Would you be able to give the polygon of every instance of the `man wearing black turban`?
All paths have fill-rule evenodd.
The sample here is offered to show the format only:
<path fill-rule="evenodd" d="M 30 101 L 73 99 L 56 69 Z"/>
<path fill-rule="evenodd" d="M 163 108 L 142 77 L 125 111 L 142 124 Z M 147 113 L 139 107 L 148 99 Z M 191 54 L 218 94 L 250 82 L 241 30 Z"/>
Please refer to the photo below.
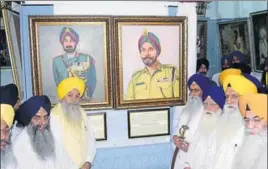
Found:
<path fill-rule="evenodd" d="M 197 60 L 197 65 L 196 72 L 200 74 L 207 75 L 207 73 L 209 69 L 209 61 L 205 58 L 201 58 Z"/>
<path fill-rule="evenodd" d="M 8 104 L 12 106 L 13 108 L 14 106 L 15 111 L 18 110 L 18 109 L 20 105 L 20 100 L 18 96 L 18 89 L 16 85 L 14 84 L 9 84 L 5 86 L 1 86 L 0 89 L 0 99 L 2 104 Z"/>
<path fill-rule="evenodd" d="M 63 168 L 73 169 L 77 168 L 67 154 L 59 143 L 56 137 L 50 127 L 50 118 L 51 102 L 47 96 L 33 96 L 22 104 L 18 112 L 17 120 L 26 127 L 20 133 L 17 137 L 13 144 L 14 153 L 18 161 L 20 168 L 24 169 L 65 169 Z M 28 161 L 30 156 L 31 162 Z"/>

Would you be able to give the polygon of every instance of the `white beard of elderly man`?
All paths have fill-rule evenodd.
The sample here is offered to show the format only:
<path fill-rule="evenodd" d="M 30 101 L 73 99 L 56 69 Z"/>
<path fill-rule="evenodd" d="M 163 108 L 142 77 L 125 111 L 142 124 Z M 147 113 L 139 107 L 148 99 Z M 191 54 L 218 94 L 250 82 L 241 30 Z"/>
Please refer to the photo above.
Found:
<path fill-rule="evenodd" d="M 199 123 L 197 131 L 194 134 L 194 136 L 191 142 L 188 146 L 188 150 L 184 159 L 180 162 L 178 166 L 174 167 L 177 169 L 201 169 L 205 167 L 209 168 L 212 164 L 213 158 L 215 154 L 216 149 L 215 140 L 215 130 L 217 123 L 222 115 L 222 111 L 225 99 L 224 93 L 222 89 L 216 86 L 211 86 L 211 88 L 204 102 L 204 110 L 202 114 L 202 118 Z"/>
<path fill-rule="evenodd" d="M 85 90 L 85 82 L 78 78 L 70 77 L 65 79 L 60 82 L 57 88 L 58 95 L 60 103 L 55 106 L 51 111 L 51 126 L 52 130 L 56 133 L 58 138 L 66 151 L 78 167 L 82 169 L 89 169 L 92 167 L 96 152 L 94 131 L 91 122 L 90 117 L 86 117 L 86 112 L 82 109 L 79 103 L 80 98 L 83 94 Z"/>
<path fill-rule="evenodd" d="M 17 160 L 13 152 L 12 148 L 10 144 L 10 132 L 14 118 L 14 110 L 12 106 L 7 104 L 1 104 L 1 169 L 18 169 Z"/>
<path fill-rule="evenodd" d="M 17 119 L 21 124 L 25 126 L 14 142 L 13 146 L 14 150 L 14 153 L 17 158 L 20 169 L 58 169 L 63 168 L 74 169 L 79 168 L 73 164 L 75 163 L 69 158 L 67 154 L 64 150 L 62 145 L 58 144 L 59 142 L 55 139 L 55 135 L 51 129 L 49 121 L 50 119 L 50 112 L 51 104 L 47 96 L 36 96 L 32 97 L 22 104 L 19 110 Z"/>
<path fill-rule="evenodd" d="M 238 152 L 235 157 L 232 169 L 267 169 L 267 108 L 268 96 L 264 94 L 251 94 L 240 97 L 239 101 L 239 105 L 241 114 L 244 118 L 246 130 L 243 144 L 238 150 Z"/>

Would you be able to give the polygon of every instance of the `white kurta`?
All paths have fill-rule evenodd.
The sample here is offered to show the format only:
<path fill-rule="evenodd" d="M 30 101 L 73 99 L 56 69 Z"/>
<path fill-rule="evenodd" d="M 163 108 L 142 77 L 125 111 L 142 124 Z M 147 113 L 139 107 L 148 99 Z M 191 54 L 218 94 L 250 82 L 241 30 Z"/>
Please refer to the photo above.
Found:
<path fill-rule="evenodd" d="M 236 154 L 238 150 L 242 144 L 244 136 L 244 127 L 241 127 L 240 129 L 233 133 L 233 136 L 229 136 L 229 137 L 224 139 L 227 139 L 221 142 L 221 145 L 219 145 L 219 140 L 217 141 L 216 139 L 216 145 L 218 148 L 217 153 L 214 160 L 213 169 L 222 169 L 222 166 L 224 166 L 224 169 L 231 169 L 232 167 L 233 161 Z M 220 136 L 223 133 L 216 133 L 218 134 L 217 138 L 224 138 Z"/>
<path fill-rule="evenodd" d="M 85 123 L 85 128 L 84 126 L 85 131 L 83 133 L 85 134 L 84 138 L 85 136 L 87 143 L 85 147 L 83 148 L 85 151 L 85 158 L 84 156 L 85 162 L 90 162 L 92 165 L 96 154 L 95 137 L 94 131 L 92 125 L 90 118 L 91 117 L 86 116 L 86 112 L 81 108 L 83 119 Z M 55 134 L 57 139 L 60 144 L 64 146 L 64 141 L 67 141 L 65 140 L 64 139 L 64 127 L 62 124 L 64 123 L 64 119 L 62 117 L 62 109 L 60 104 L 58 104 L 52 109 L 51 114 L 51 118 L 50 122 L 51 128 Z M 72 138 L 75 139 L 77 138 Z"/>
<path fill-rule="evenodd" d="M 182 113 L 180 117 L 180 119 L 177 126 L 175 130 L 176 130 L 176 134 L 179 135 L 179 130 L 182 126 L 186 124 L 189 118 L 190 118 L 188 126 L 189 128 L 190 129 L 185 132 L 185 141 L 189 143 L 191 147 L 192 140 L 193 142 L 195 135 L 195 134 L 197 130 L 199 123 L 203 116 L 203 109 L 200 109 L 200 111 L 195 113 L 191 118 L 188 116 L 191 116 L 187 113 Z M 183 167 L 185 162 L 187 153 L 183 152 L 184 151 L 179 151 L 176 160 L 174 169 L 180 169 L 182 165 Z"/>
<path fill-rule="evenodd" d="M 11 144 L 21 132 L 23 129 L 23 127 L 17 127 L 16 124 L 14 124 L 11 131 Z"/>
<path fill-rule="evenodd" d="M 37 155 L 34 151 L 31 145 L 31 141 L 26 129 L 25 127 L 16 139 L 13 144 L 13 147 L 14 153 L 17 159 L 19 168 L 22 169 L 75 169 L 80 168 L 74 164 L 62 147 L 55 139 L 55 153 L 56 157 L 55 161 L 49 160 L 45 161 L 45 162 L 41 161 Z M 54 137 L 56 136 L 53 133 Z"/>

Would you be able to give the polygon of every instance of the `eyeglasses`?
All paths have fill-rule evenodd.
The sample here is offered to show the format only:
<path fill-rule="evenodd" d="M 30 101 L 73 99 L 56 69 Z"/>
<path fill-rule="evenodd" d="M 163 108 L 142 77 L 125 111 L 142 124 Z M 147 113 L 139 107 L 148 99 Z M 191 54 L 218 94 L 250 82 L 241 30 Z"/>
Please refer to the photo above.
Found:
<path fill-rule="evenodd" d="M 255 117 L 253 118 L 249 119 L 251 118 L 244 118 L 244 122 L 247 124 L 249 124 L 251 122 L 255 124 L 258 123 L 264 119 L 264 118 Z"/>

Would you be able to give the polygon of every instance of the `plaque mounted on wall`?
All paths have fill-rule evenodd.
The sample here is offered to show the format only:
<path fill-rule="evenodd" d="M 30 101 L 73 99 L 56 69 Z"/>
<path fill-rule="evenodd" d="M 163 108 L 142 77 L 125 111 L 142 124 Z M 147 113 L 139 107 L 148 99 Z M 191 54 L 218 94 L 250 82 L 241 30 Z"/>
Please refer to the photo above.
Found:
<path fill-rule="evenodd" d="M 107 128 L 106 117 L 106 113 L 95 113 L 93 114 L 88 114 L 88 115 L 90 118 L 90 120 L 92 124 L 96 140 L 97 141 L 102 141 L 107 140 Z"/>
<path fill-rule="evenodd" d="M 169 135 L 170 133 L 170 112 L 169 108 L 164 108 L 166 109 L 160 109 L 142 110 L 138 110 L 128 111 L 128 137 L 131 138 L 151 137 Z"/>

